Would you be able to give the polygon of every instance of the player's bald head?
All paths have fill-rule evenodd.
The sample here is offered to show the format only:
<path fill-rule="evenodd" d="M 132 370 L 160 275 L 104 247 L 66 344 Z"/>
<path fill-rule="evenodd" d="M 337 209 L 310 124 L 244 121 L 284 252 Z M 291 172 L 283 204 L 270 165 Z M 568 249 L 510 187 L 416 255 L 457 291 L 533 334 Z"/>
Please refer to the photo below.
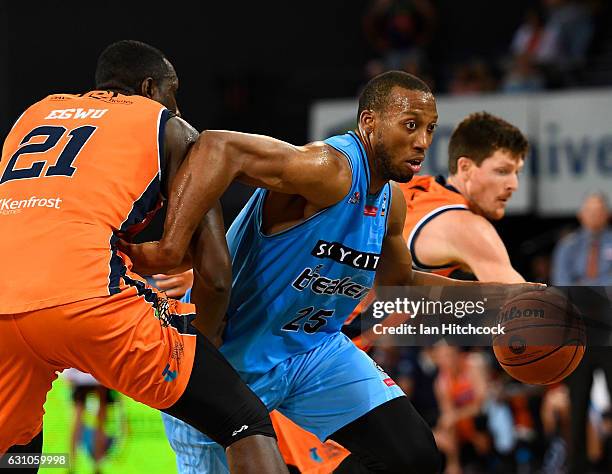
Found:
<path fill-rule="evenodd" d="M 98 59 L 95 76 L 96 88 L 125 91 L 132 93 L 138 93 L 142 83 L 146 78 L 151 78 L 158 84 L 165 80 L 176 78 L 176 74 L 172 65 L 161 51 L 143 42 L 131 40 L 121 40 L 110 45 L 101 53 Z"/>

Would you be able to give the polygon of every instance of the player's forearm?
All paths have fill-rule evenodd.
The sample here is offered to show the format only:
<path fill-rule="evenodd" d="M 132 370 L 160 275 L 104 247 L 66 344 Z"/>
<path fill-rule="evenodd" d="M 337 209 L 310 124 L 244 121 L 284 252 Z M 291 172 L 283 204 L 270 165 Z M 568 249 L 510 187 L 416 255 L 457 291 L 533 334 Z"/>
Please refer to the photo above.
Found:
<path fill-rule="evenodd" d="M 524 283 L 525 280 L 510 264 L 502 266 L 487 266 L 487 265 L 472 267 L 475 275 L 481 281 L 496 281 L 500 283 L 507 283 L 511 284 L 516 283 Z"/>
<path fill-rule="evenodd" d="M 194 281 L 194 286 L 192 290 L 192 302 L 196 304 L 198 315 L 192 324 L 203 334 L 214 343 L 220 339 L 225 323 L 225 318 L 230 296 L 230 282 L 226 285 L 221 284 L 211 285 L 204 284 L 198 285 Z M 195 280 L 199 278 L 196 275 Z"/>
<path fill-rule="evenodd" d="M 178 266 L 183 260 L 193 233 L 205 214 L 212 208 L 236 176 L 237 170 L 232 165 L 232 160 L 228 159 L 224 140 L 214 132 L 203 132 L 197 140 L 173 181 L 168 202 L 168 211 L 164 227 L 164 234 L 160 242 L 160 249 L 161 257 L 169 267 Z"/>
<path fill-rule="evenodd" d="M 418 271 L 412 271 L 412 281 L 408 284 L 418 286 L 479 286 L 484 284 L 480 282 L 459 280 L 449 278 L 436 274 Z"/>
<path fill-rule="evenodd" d="M 190 253 L 194 267 L 194 284 L 192 289 L 191 300 L 196 304 L 198 315 L 194 325 L 215 344 L 219 344 L 224 319 L 228 306 L 232 281 L 231 260 L 226 239 L 221 207 L 218 201 L 204 218 L 201 224 L 195 232 L 191 242 Z"/>

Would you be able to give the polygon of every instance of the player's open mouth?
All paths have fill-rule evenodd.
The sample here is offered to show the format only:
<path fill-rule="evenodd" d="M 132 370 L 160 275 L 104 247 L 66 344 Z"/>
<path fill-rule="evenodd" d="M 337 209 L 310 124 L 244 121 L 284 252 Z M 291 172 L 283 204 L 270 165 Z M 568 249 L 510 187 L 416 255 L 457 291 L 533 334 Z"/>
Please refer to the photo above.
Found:
<path fill-rule="evenodd" d="M 421 158 L 415 158 L 417 159 L 408 160 L 407 163 L 408 165 L 415 174 L 419 172 L 421 170 L 423 159 Z"/>

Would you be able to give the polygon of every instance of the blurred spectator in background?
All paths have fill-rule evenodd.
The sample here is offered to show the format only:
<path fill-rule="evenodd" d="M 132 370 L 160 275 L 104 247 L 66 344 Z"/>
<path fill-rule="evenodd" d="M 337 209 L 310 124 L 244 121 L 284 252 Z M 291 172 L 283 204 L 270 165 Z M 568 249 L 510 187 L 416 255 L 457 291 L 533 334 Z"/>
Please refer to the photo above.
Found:
<path fill-rule="evenodd" d="M 437 15 L 436 9 L 430 0 L 373 0 L 364 17 L 363 23 L 365 34 L 373 50 L 380 59 L 384 70 L 396 69 L 405 70 L 407 65 L 412 63 L 421 64 L 434 35 Z"/>
<path fill-rule="evenodd" d="M 446 474 L 461 474 L 461 463 L 474 463 L 487 457 L 491 453 L 492 447 L 491 438 L 486 428 L 487 424 L 484 412 L 487 393 L 487 378 L 480 359 L 481 355 L 476 353 L 461 352 L 458 347 L 439 343 L 434 349 L 434 359 L 439 369 L 435 384 L 435 394 L 440 410 L 440 417 L 434 432 L 439 449 L 447 456 Z"/>
<path fill-rule="evenodd" d="M 72 386 L 72 397 L 74 404 L 74 414 L 70 448 L 70 462 L 73 470 L 76 463 L 77 449 L 80 443 L 89 450 L 94 462 L 94 473 L 100 473 L 99 464 L 110 446 L 109 439 L 104 430 L 108 405 L 114 401 L 112 391 L 102 385 L 92 376 L 73 368 L 65 369 L 63 374 Z M 94 394 L 98 400 L 98 406 L 95 431 L 86 428 L 83 421 L 83 417 L 87 398 L 89 394 Z"/>
<path fill-rule="evenodd" d="M 544 434 L 548 441 L 548 447 L 544 457 L 542 469 L 543 474 L 555 474 L 564 470 L 567 460 L 567 444 L 569 439 L 570 419 L 570 402 L 568 389 L 565 385 L 557 384 L 547 389 L 542 401 L 541 410 L 541 417 Z"/>
<path fill-rule="evenodd" d="M 526 12 L 524 21 L 514 34 L 511 45 L 511 52 L 514 57 L 523 56 L 535 61 L 538 59 L 542 46 L 545 42 L 544 18 L 541 10 L 535 7 L 531 7 Z"/>
<path fill-rule="evenodd" d="M 585 199 L 577 216 L 580 223 L 581 228 L 565 237 L 554 249 L 552 275 L 552 284 L 560 286 L 585 285 L 598 286 L 612 286 L 612 229 L 609 225 L 610 214 L 606 198 L 603 194 L 598 193 L 590 195 Z"/>
<path fill-rule="evenodd" d="M 552 283 L 556 285 L 571 286 L 612 286 L 612 230 L 609 225 L 609 209 L 605 196 L 599 193 L 590 195 L 585 199 L 577 216 L 582 228 L 564 237 L 555 249 L 553 257 Z M 597 315 L 603 309 L 609 308 L 609 302 L 598 296 L 596 288 L 584 290 L 585 294 L 577 293 L 582 300 L 588 300 L 589 306 L 579 305 L 587 317 L 587 339 L 589 343 L 582 361 L 577 368 L 567 379 L 571 404 L 570 473 L 581 474 L 588 472 L 586 436 L 587 417 L 594 371 L 600 367 L 605 373 L 609 393 L 612 393 L 612 354 L 609 347 L 602 347 L 607 341 L 598 342 L 596 337 L 610 332 L 601 324 L 607 321 L 597 320 Z M 610 456 L 610 452 L 603 452 L 602 456 Z"/>
<path fill-rule="evenodd" d="M 527 55 L 519 55 L 513 59 L 509 69 L 502 82 L 501 90 L 506 93 L 510 93 L 533 92 L 545 89 L 545 79 L 531 58 Z"/>
<path fill-rule="evenodd" d="M 601 449 L 601 458 L 598 464 L 598 468 L 601 472 L 605 472 L 609 473 L 612 472 L 612 411 L 609 410 L 604 413 L 602 418 L 601 441 L 602 442 Z"/>
<path fill-rule="evenodd" d="M 536 57 L 537 61 L 545 70 L 549 85 L 553 87 L 574 85 L 577 80 L 577 74 L 584 64 L 594 31 L 594 25 L 590 10 L 580 2 L 572 0 L 543 0 L 543 4 L 547 11 L 547 17 L 541 43 L 538 48 Z"/>
<path fill-rule="evenodd" d="M 432 347 L 400 347 L 391 345 L 392 341 L 388 344 L 384 341 L 371 348 L 370 354 L 377 363 L 385 368 L 390 367 L 387 372 L 410 399 L 414 407 L 428 424 L 432 428 L 437 424 L 439 415 L 439 407 L 434 392 L 434 383 L 438 373 L 437 367 L 432 358 Z"/>
<path fill-rule="evenodd" d="M 455 66 L 454 74 L 449 84 L 449 93 L 453 95 L 462 95 L 493 92 L 497 89 L 497 85 L 496 80 L 488 64 L 482 60 L 476 59 L 472 61 Z"/>
<path fill-rule="evenodd" d="M 547 19 L 544 27 L 543 40 L 538 52 L 538 61 L 556 63 L 562 66 L 571 66 L 582 61 L 588 49 L 593 33 L 593 22 L 588 8 L 582 2 L 571 0 L 543 0 L 547 13 Z"/>

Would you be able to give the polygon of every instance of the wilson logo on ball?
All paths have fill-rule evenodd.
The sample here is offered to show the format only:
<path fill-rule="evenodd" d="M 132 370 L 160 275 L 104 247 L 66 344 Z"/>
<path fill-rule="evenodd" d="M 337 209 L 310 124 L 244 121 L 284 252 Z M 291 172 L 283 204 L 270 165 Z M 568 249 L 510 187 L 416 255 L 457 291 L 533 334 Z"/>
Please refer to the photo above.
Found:
<path fill-rule="evenodd" d="M 500 313 L 500 318 L 499 322 L 502 323 L 514 320 L 520 318 L 545 318 L 545 310 L 540 308 L 535 309 L 527 308 L 522 310 L 517 308 L 516 306 L 512 306 L 510 309 Z"/>

